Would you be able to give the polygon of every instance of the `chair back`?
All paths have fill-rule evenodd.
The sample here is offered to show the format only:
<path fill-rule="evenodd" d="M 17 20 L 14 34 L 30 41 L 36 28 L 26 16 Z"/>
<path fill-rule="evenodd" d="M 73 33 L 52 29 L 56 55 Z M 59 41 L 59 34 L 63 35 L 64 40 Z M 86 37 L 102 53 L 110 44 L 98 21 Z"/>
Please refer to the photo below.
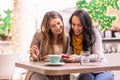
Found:
<path fill-rule="evenodd" d="M 12 79 L 12 76 L 15 70 L 15 62 L 18 61 L 19 61 L 19 54 L 0 54 L 0 79 Z"/>
<path fill-rule="evenodd" d="M 119 57 L 120 59 L 120 53 L 111 53 L 109 54 L 105 54 L 105 56 L 108 61 L 108 63 L 114 63 L 112 64 L 116 63 L 120 64 Z"/>

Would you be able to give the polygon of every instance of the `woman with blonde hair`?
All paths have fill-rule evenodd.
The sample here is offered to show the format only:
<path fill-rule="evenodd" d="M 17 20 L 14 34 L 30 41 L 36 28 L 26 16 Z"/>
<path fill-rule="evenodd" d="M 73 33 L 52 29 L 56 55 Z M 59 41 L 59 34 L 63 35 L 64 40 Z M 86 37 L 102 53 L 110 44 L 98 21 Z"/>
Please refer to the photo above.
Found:
<path fill-rule="evenodd" d="M 30 50 L 30 55 L 31 61 L 46 61 L 48 59 L 48 55 L 51 54 L 66 54 L 68 51 L 68 39 L 69 39 L 67 35 L 64 30 L 64 25 L 62 16 L 57 12 L 55 11 L 50 11 L 46 13 L 41 24 L 41 30 L 35 33 L 33 37 L 33 39 L 31 43 Z M 26 76 L 26 80 L 60 80 L 64 79 L 65 80 L 69 80 L 69 75 L 58 76 L 54 76 L 44 75 L 34 72 L 30 71 L 29 70 Z M 58 52 L 60 53 L 57 53 Z"/>

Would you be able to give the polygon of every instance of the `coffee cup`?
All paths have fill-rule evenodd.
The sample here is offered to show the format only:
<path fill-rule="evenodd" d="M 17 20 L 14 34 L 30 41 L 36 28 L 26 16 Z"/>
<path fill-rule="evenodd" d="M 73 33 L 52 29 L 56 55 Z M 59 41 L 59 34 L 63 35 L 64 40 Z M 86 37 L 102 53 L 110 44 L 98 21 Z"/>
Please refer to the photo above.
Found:
<path fill-rule="evenodd" d="M 51 62 L 52 63 L 56 63 L 60 62 L 61 58 L 61 55 L 48 55 L 50 63 Z"/>

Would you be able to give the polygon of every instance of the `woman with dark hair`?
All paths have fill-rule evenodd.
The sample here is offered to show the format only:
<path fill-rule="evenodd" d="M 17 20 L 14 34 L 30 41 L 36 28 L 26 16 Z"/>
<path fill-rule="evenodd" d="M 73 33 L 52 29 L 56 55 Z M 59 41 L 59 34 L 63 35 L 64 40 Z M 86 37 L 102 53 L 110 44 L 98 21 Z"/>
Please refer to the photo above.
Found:
<path fill-rule="evenodd" d="M 93 27 L 92 22 L 92 21 L 89 15 L 86 11 L 81 9 L 82 10 L 76 10 L 71 16 L 69 21 L 70 25 L 70 29 L 69 33 L 70 37 L 70 44 L 72 48 L 73 52 L 73 55 L 68 58 L 64 58 L 64 61 L 69 62 L 79 62 L 81 58 L 81 56 L 80 56 L 82 51 L 89 51 L 90 53 L 90 57 L 89 55 L 90 62 L 101 62 L 105 63 L 107 62 L 104 56 L 102 42 L 102 38 L 100 33 L 98 29 Z M 78 75 L 78 80 L 114 80 L 114 79 L 113 75 L 106 71 L 102 71 L 102 72 L 84 73 L 80 73 L 79 77 Z"/>
<path fill-rule="evenodd" d="M 33 39 L 30 46 L 30 60 L 33 61 L 46 61 L 48 59 L 48 55 L 51 54 L 66 54 L 68 51 L 68 39 L 69 39 L 67 35 L 64 30 L 64 25 L 62 16 L 57 12 L 55 11 L 51 11 L 46 13 L 43 19 L 40 28 L 41 26 L 41 30 L 35 33 L 33 37 Z M 29 70 L 26 76 L 26 79 L 24 80 L 63 80 L 61 79 L 65 80 L 69 80 L 69 75 L 58 76 L 54 76 L 44 75 L 34 72 L 30 71 Z"/>

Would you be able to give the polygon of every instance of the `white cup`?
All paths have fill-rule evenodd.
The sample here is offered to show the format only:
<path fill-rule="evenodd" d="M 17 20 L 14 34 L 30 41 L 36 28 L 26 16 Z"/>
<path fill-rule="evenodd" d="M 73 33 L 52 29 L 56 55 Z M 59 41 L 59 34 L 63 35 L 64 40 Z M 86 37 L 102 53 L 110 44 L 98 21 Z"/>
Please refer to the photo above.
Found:
<path fill-rule="evenodd" d="M 80 60 L 81 64 L 82 64 L 90 62 L 90 57 L 89 59 L 90 53 L 90 51 L 82 51 L 81 54 L 81 62 Z"/>

